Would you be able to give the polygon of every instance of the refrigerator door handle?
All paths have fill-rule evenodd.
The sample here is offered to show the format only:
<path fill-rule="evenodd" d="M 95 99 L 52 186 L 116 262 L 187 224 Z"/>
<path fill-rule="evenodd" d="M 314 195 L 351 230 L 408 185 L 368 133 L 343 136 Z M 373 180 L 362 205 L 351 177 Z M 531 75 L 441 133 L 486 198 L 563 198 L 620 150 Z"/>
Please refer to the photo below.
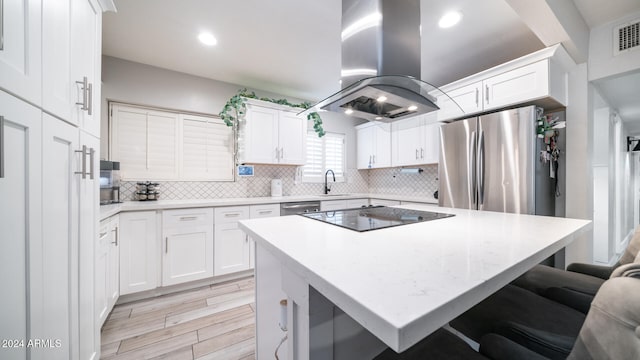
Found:
<path fill-rule="evenodd" d="M 479 192 L 478 190 L 479 198 L 479 205 L 483 205 L 484 201 L 484 175 L 485 171 L 484 162 L 484 155 L 485 151 L 484 142 L 484 131 L 481 130 L 479 133 L 478 148 L 477 168 L 478 176 L 478 182 Z"/>
<path fill-rule="evenodd" d="M 468 182 L 471 186 L 471 191 L 474 208 L 477 204 L 477 190 L 476 171 L 477 163 L 476 165 L 477 151 L 477 144 L 476 131 L 471 131 L 471 145 L 469 149 L 469 153 L 468 174 L 469 180 Z"/>

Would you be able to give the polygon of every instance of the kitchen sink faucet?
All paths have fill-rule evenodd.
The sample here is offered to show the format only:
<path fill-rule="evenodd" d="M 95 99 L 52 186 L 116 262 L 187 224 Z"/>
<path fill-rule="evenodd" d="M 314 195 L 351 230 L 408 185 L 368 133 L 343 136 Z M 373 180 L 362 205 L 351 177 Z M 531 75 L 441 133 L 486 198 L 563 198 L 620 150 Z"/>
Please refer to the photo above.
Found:
<path fill-rule="evenodd" d="M 333 180 L 334 184 L 336 180 L 335 178 L 335 174 L 333 170 L 330 169 L 326 171 L 325 175 L 324 190 L 324 194 L 328 194 L 331 190 L 327 183 L 327 175 L 328 175 L 330 171 L 333 177 Z"/>

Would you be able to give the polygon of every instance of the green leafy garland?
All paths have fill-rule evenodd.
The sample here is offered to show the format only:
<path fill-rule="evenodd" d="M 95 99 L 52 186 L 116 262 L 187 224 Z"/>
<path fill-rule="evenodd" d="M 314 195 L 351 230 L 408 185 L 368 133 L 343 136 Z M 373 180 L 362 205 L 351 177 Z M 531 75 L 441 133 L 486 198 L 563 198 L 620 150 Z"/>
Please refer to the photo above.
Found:
<path fill-rule="evenodd" d="M 245 99 L 256 99 L 296 108 L 307 109 L 312 105 L 308 102 L 305 102 L 298 104 L 291 103 L 285 99 L 275 99 L 263 97 L 259 98 L 253 91 L 249 93 L 246 88 L 238 91 L 238 93 L 229 99 L 226 103 L 223 109 L 219 114 L 220 118 L 224 121 L 227 126 L 234 126 L 238 119 L 246 114 L 246 106 Z M 320 138 L 325 135 L 325 132 L 322 125 L 322 120 L 317 112 L 313 112 L 307 115 L 307 120 L 313 120 L 313 128 Z"/>

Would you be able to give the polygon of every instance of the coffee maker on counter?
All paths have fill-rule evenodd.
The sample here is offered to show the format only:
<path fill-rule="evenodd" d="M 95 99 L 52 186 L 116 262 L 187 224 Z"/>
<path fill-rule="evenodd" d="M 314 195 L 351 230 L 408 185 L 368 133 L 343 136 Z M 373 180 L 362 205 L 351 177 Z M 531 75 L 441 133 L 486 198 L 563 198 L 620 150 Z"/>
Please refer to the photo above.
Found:
<path fill-rule="evenodd" d="M 100 205 L 104 205 L 116 203 L 120 203 L 120 163 L 118 162 L 100 160 Z"/>

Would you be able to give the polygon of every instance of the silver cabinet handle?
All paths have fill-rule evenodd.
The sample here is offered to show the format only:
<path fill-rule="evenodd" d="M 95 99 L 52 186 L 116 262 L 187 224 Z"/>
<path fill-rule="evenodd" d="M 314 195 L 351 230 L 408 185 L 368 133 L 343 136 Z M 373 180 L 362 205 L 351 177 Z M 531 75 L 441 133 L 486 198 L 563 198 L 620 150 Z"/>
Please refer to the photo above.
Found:
<path fill-rule="evenodd" d="M 471 145 L 469 149 L 468 159 L 468 174 L 470 174 L 470 179 L 468 179 L 468 183 L 471 187 L 470 191 L 472 195 L 474 205 L 478 204 L 477 203 L 477 182 L 476 171 L 477 167 L 476 163 L 477 159 L 477 146 L 476 131 L 471 131 Z"/>
<path fill-rule="evenodd" d="M 92 115 L 92 106 L 93 90 L 92 85 L 90 82 L 88 85 L 87 93 L 88 91 L 87 110 L 88 115 Z"/>
<path fill-rule="evenodd" d="M 0 51 L 4 50 L 4 1 L 0 0 Z"/>
<path fill-rule="evenodd" d="M 82 175 L 82 178 L 85 179 L 87 174 L 86 169 L 86 163 L 87 147 L 86 145 L 82 145 L 82 150 L 77 150 L 74 152 L 78 153 L 82 153 L 81 170 L 80 172 L 74 172 L 74 174 Z"/>
<path fill-rule="evenodd" d="M 237 213 L 227 213 L 223 216 L 228 217 L 237 217 L 241 214 Z"/>
<path fill-rule="evenodd" d="M 420 157 L 418 156 L 419 154 L 418 150 L 416 147 L 416 155 L 415 156 L 416 160 Z"/>
<path fill-rule="evenodd" d="M 484 151 L 485 153 L 484 144 L 484 132 L 481 129 L 478 142 L 478 158 L 477 162 L 478 168 L 478 176 L 479 198 L 479 205 L 484 205 L 484 175 L 485 171 L 484 164 Z"/>
<path fill-rule="evenodd" d="M 88 86 L 88 80 L 86 76 L 84 76 L 82 81 L 76 81 L 76 84 L 80 84 L 82 88 L 82 102 L 76 102 L 76 105 L 81 105 L 81 109 L 84 110 L 88 110 L 87 100 L 88 100 L 87 92 Z"/>
<path fill-rule="evenodd" d="M 485 85 L 486 94 L 485 95 L 486 103 L 489 104 L 489 89 L 488 85 Z"/>
<path fill-rule="evenodd" d="M 275 156 L 276 160 L 279 160 L 279 149 L 277 146 L 275 149 Z"/>
<path fill-rule="evenodd" d="M 168 253 L 168 237 L 165 237 L 165 253 Z"/>
<path fill-rule="evenodd" d="M 90 149 L 89 153 L 90 157 L 90 168 L 89 177 L 92 181 L 94 178 L 94 167 L 95 149 L 91 148 Z"/>
<path fill-rule="evenodd" d="M 420 148 L 420 152 L 421 156 L 420 154 L 421 159 L 424 159 L 424 149 L 422 148 Z"/>
<path fill-rule="evenodd" d="M 179 220 L 182 221 L 189 221 L 196 220 L 197 218 L 197 216 L 183 216 L 185 217 L 180 217 Z"/>
<path fill-rule="evenodd" d="M 259 214 L 269 214 L 273 212 L 272 210 L 265 210 L 261 211 L 258 211 Z"/>
<path fill-rule="evenodd" d="M 116 227 L 111 231 L 115 233 L 115 241 L 111 243 L 114 244 L 115 244 L 116 248 L 118 245 L 118 227 Z"/>
<path fill-rule="evenodd" d="M 4 168 L 5 166 L 5 149 L 4 126 L 5 120 L 4 116 L 0 116 L 0 178 L 4 178 L 5 176 Z M 2 0 L 0 0 L 1 3 Z"/>
<path fill-rule="evenodd" d="M 280 157 L 281 155 L 280 159 L 283 160 L 284 158 L 284 149 L 283 147 L 281 148 Z"/>

